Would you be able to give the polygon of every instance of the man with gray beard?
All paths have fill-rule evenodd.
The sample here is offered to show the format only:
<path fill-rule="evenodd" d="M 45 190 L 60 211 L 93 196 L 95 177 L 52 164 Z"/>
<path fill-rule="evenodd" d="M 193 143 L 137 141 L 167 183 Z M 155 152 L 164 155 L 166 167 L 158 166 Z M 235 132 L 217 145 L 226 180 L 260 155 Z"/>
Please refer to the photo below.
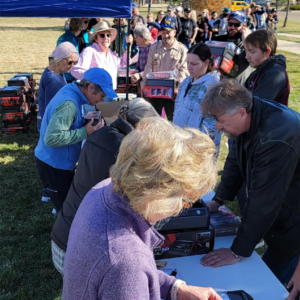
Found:
<path fill-rule="evenodd" d="M 173 23 L 166 21 L 161 24 L 161 34 L 162 40 L 152 45 L 150 48 L 146 65 L 144 71 L 143 82 L 142 80 L 141 85 L 142 89 L 146 83 L 146 75 L 151 72 L 172 71 L 176 68 L 179 72 L 179 76 L 178 83 L 182 82 L 188 75 L 186 59 L 187 54 L 186 53 L 185 46 L 179 42 L 175 39 L 176 31 Z M 153 106 L 160 115 L 163 107 L 169 120 L 173 119 L 174 105 L 174 100 L 168 99 L 147 99 Z"/>

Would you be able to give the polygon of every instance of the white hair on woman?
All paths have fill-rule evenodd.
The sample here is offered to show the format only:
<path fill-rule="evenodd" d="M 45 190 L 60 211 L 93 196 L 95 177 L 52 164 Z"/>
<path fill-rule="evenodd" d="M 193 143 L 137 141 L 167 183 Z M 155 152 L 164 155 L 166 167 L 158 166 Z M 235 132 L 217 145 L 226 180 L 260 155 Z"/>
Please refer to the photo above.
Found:
<path fill-rule="evenodd" d="M 146 41 L 151 41 L 151 34 L 149 30 L 146 26 L 142 25 L 137 25 L 134 30 L 134 35 L 137 36 L 144 38 L 145 38 Z"/>

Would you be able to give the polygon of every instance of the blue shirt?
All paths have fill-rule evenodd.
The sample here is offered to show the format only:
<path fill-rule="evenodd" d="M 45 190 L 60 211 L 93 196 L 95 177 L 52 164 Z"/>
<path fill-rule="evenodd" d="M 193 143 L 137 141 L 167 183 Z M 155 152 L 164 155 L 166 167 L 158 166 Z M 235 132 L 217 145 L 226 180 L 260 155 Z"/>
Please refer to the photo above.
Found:
<path fill-rule="evenodd" d="M 41 122 L 44 115 L 45 110 L 47 106 L 51 100 L 61 88 L 67 84 L 66 78 L 65 78 L 64 74 L 59 74 L 55 73 L 48 69 L 48 66 L 44 71 L 41 78 L 39 88 L 39 110 L 38 114 L 37 121 L 38 130 L 40 131 Z"/>

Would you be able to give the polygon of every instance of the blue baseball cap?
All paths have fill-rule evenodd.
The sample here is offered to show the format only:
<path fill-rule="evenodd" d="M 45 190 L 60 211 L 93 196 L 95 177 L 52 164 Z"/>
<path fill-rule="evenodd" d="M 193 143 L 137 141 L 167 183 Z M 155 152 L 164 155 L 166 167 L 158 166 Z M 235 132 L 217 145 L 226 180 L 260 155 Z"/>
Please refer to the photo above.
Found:
<path fill-rule="evenodd" d="M 91 82 L 100 86 L 105 94 L 108 96 L 113 98 L 117 97 L 117 95 L 113 88 L 113 85 L 111 75 L 105 70 L 101 68 L 91 68 L 85 72 L 83 78 Z"/>
<path fill-rule="evenodd" d="M 228 17 L 228 22 L 231 19 L 236 19 L 238 21 L 242 23 L 247 23 L 247 21 L 246 14 L 242 11 L 237 10 L 232 12 L 231 12 Z"/>
<path fill-rule="evenodd" d="M 132 8 L 139 8 L 139 4 L 135 2 L 132 2 Z"/>

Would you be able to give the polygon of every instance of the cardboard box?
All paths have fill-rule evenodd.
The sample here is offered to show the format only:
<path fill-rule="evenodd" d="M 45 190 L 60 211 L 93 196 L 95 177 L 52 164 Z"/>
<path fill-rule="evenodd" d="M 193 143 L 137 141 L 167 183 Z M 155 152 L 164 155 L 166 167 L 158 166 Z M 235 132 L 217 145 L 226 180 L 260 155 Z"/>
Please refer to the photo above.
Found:
<path fill-rule="evenodd" d="M 97 110 L 101 111 L 101 114 L 105 120 L 107 125 L 109 125 L 113 122 L 118 118 L 118 112 L 120 107 L 128 101 L 117 101 L 113 102 L 101 102 L 96 105 Z"/>

